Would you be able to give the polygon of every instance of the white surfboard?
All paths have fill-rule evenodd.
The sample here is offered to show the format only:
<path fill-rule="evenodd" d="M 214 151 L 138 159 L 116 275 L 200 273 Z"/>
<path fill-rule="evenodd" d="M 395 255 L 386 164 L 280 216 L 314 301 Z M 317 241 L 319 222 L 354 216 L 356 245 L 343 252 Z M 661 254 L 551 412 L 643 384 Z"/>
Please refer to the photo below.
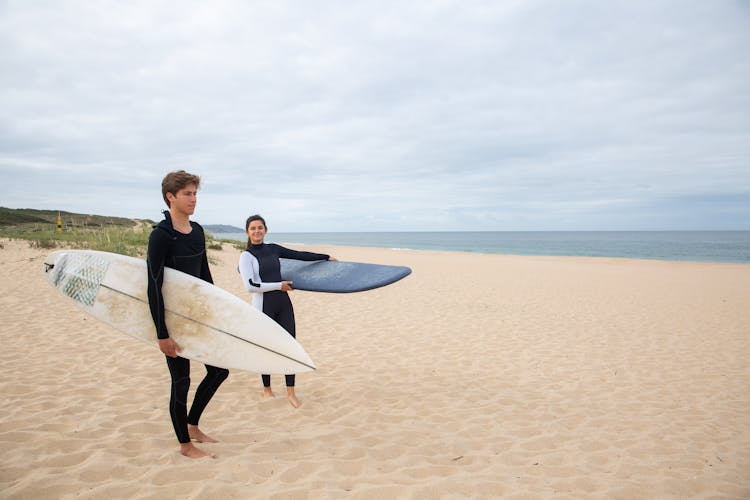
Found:
<path fill-rule="evenodd" d="M 238 297 L 218 287 L 197 278 L 170 268 L 165 268 L 163 288 L 166 324 L 170 335 L 182 349 L 180 356 L 193 360 L 219 367 L 271 374 L 287 374 L 305 372 L 315 369 L 313 362 L 298 342 L 274 321 Z M 106 252 L 82 250 L 62 250 L 51 253 L 45 260 L 45 271 L 48 282 L 62 295 L 74 301 L 77 306 L 98 319 L 137 339 L 158 347 L 158 341 L 147 298 L 147 268 L 144 260 Z"/>

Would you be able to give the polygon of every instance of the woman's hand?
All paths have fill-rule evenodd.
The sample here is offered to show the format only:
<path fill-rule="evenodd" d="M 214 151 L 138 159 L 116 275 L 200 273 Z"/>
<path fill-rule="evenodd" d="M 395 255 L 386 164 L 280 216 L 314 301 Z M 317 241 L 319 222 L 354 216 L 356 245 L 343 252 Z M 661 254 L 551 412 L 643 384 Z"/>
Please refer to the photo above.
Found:
<path fill-rule="evenodd" d="M 281 288 L 282 291 L 291 291 L 293 290 L 292 285 L 293 282 L 291 281 L 282 281 Z"/>

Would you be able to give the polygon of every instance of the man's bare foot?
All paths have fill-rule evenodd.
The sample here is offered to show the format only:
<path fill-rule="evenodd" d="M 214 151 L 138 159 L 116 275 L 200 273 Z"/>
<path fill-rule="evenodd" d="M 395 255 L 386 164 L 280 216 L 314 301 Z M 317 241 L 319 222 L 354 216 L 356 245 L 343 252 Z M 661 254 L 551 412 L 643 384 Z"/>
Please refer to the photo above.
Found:
<path fill-rule="evenodd" d="M 295 408 L 299 408 L 302 404 L 297 398 L 294 391 L 294 388 L 287 388 L 287 397 L 291 405 Z"/>
<path fill-rule="evenodd" d="M 261 394 L 261 398 L 274 398 L 275 396 L 271 388 L 272 387 L 264 387 L 263 391 Z"/>
<path fill-rule="evenodd" d="M 212 438 L 201 431 L 198 426 L 194 425 L 188 424 L 188 429 L 189 437 L 193 440 L 203 443 L 216 443 L 219 441 L 213 438 Z"/>
<path fill-rule="evenodd" d="M 196 447 L 191 443 L 182 443 L 180 453 L 189 458 L 217 458 L 216 454 L 206 452 Z"/>

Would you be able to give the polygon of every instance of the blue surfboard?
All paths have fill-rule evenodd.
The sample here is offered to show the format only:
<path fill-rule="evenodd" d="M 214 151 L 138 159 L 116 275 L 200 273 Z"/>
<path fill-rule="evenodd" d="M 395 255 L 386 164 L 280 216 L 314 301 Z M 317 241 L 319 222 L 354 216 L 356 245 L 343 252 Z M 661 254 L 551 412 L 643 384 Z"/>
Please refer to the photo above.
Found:
<path fill-rule="evenodd" d="M 293 281 L 292 287 L 297 290 L 301 290 L 336 293 L 348 293 L 368 290 L 384 286 L 395 282 L 409 275 L 411 271 L 410 267 L 339 261 L 303 261 L 280 258 L 282 280 Z"/>

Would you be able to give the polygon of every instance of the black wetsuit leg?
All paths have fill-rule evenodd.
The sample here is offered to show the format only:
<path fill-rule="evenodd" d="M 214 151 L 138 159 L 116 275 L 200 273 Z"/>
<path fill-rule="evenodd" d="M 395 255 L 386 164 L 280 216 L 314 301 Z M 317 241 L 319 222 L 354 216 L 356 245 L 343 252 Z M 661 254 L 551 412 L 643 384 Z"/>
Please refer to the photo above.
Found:
<path fill-rule="evenodd" d="M 296 338 L 296 327 L 293 307 L 287 292 L 279 291 L 272 291 L 264 293 L 263 298 L 263 313 L 270 317 L 286 330 L 292 337 Z M 295 374 L 289 374 L 285 376 L 286 387 L 295 387 Z M 270 387 L 270 375 L 263 374 L 262 377 L 264 387 Z"/>
<path fill-rule="evenodd" d="M 174 429 L 179 442 L 184 444 L 190 442 L 190 438 L 187 430 L 187 399 L 190 382 L 190 362 L 188 359 L 179 357 L 174 358 L 165 356 L 172 380 L 171 387 L 171 393 L 169 410 Z"/>
<path fill-rule="evenodd" d="M 228 376 L 229 372 L 227 369 L 216 367 L 209 365 L 205 365 L 207 373 L 203 380 L 199 385 L 196 391 L 190 411 L 187 417 L 187 423 L 191 425 L 198 425 L 202 413 L 220 385 Z"/>
<path fill-rule="evenodd" d="M 187 399 L 190 382 L 190 360 L 181 357 L 173 358 L 166 356 L 167 363 L 172 379 L 170 403 L 170 414 L 175 432 L 180 443 L 186 443 L 190 442 L 187 425 L 198 425 L 201 414 L 220 385 L 228 376 L 228 370 L 206 365 L 207 374 L 197 389 L 189 415 L 187 411 Z"/>

